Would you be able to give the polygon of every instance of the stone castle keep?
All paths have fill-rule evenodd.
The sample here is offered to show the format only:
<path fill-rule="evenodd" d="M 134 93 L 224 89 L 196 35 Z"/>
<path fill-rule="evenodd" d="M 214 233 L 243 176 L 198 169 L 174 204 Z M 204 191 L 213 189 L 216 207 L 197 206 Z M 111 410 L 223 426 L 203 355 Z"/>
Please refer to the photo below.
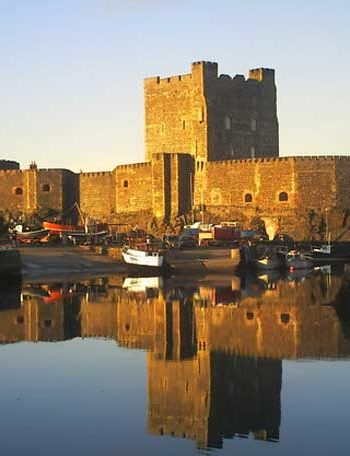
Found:
<path fill-rule="evenodd" d="M 348 220 L 350 213 L 350 157 L 339 156 L 315 157 L 279 157 L 279 139 L 274 69 L 259 68 L 249 71 L 248 79 L 241 75 L 218 75 L 218 64 L 209 62 L 194 62 L 189 74 L 164 78 L 154 77 L 145 79 L 145 163 L 117 166 L 113 171 L 76 174 L 66 169 L 38 169 L 33 163 L 28 170 L 21 170 L 16 162 L 0 161 L 0 211 L 13 214 L 32 213 L 45 207 L 65 212 L 77 201 L 84 214 L 111 223 L 129 222 L 147 227 L 153 221 L 170 223 L 179 215 L 190 214 L 207 222 L 219 222 L 223 220 L 238 220 L 247 228 L 257 219 L 273 218 L 278 225 L 278 230 L 300 239 L 308 237 L 318 238 L 324 234 L 326 224 L 333 238 L 348 238 Z"/>

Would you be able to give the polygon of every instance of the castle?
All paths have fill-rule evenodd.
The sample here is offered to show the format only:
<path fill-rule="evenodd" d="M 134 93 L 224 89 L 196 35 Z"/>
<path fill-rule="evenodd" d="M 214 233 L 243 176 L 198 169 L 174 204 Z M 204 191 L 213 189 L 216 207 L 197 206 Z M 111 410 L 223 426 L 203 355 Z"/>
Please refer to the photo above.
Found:
<path fill-rule="evenodd" d="M 191 213 L 192 217 L 209 222 L 224 220 L 238 220 L 247 228 L 256 220 L 274 219 L 280 232 L 289 233 L 297 239 L 323 237 L 327 229 L 336 238 L 349 238 L 348 219 L 350 212 L 350 190 L 348 184 L 350 173 L 350 157 L 339 156 L 311 157 L 279 157 L 279 134 L 274 70 L 263 68 L 250 70 L 247 80 L 243 75 L 230 76 L 218 74 L 218 64 L 210 62 L 194 62 L 189 74 L 164 78 L 154 77 L 145 79 L 145 163 L 118 166 L 112 171 L 76 174 L 66 169 L 38 169 L 34 163 L 26 170 L 21 170 L 16 162 L 0 161 L 0 211 L 13 214 L 34 212 L 42 208 L 50 208 L 65 212 L 77 201 L 84 214 L 112 223 L 129 222 L 147 227 L 152 222 L 171 223 L 177 216 Z"/>

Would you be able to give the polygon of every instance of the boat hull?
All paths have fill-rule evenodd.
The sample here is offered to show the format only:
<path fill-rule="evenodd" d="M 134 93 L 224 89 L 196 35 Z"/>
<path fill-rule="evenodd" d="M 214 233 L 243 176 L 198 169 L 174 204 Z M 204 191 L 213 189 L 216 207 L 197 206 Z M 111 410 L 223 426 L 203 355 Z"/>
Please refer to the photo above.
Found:
<path fill-rule="evenodd" d="M 258 269 L 265 270 L 273 270 L 280 269 L 281 267 L 281 262 L 276 258 L 262 258 L 258 260 L 256 260 L 255 265 Z"/>
<path fill-rule="evenodd" d="M 48 235 L 50 231 L 47 229 L 43 229 L 41 230 L 31 231 L 19 233 L 16 234 L 16 239 L 20 242 L 26 243 L 29 242 L 39 241 L 43 239 Z"/>
<path fill-rule="evenodd" d="M 48 230 L 53 233 L 78 233 L 85 234 L 85 230 L 84 227 L 77 226 L 71 225 L 66 225 L 49 222 L 44 221 L 42 224 L 44 229 Z"/>
<path fill-rule="evenodd" d="M 313 263 L 311 260 L 305 259 L 294 259 L 296 260 L 286 261 L 286 265 L 287 269 L 293 270 L 298 269 L 309 269 L 313 268 Z"/>
<path fill-rule="evenodd" d="M 122 256 L 125 262 L 126 263 L 134 267 L 144 268 L 151 269 L 162 269 L 164 262 L 164 256 L 157 252 L 151 251 L 143 251 L 135 249 L 127 248 L 122 251 Z"/>
<path fill-rule="evenodd" d="M 318 264 L 343 263 L 350 262 L 350 256 L 348 255 L 340 255 L 321 253 L 311 253 L 311 254 L 304 255 L 309 259 Z"/>

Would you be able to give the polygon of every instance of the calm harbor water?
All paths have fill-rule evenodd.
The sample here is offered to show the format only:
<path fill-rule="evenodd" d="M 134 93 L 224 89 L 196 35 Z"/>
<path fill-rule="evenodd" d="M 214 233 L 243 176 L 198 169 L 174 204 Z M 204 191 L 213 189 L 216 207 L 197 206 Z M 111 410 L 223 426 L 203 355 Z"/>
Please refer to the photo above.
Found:
<path fill-rule="evenodd" d="M 2 454 L 69 455 L 176 455 L 213 454 L 221 455 L 308 454 L 322 455 L 345 454 L 348 447 L 348 421 L 350 411 L 350 273 L 318 270 L 306 275 L 298 273 L 282 277 L 277 274 L 197 278 L 149 278 L 114 276 L 68 282 L 2 284 L 0 294 L 0 403 L 1 417 L 0 438 Z"/>

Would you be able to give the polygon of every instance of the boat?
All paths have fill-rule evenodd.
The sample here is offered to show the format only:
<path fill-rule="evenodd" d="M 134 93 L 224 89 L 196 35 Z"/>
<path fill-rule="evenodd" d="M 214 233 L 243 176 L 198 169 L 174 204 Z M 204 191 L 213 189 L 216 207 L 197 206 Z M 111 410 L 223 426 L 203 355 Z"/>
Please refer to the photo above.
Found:
<path fill-rule="evenodd" d="M 281 267 L 281 263 L 279 258 L 275 255 L 265 255 L 256 260 L 255 261 L 255 265 L 258 269 L 271 270 L 275 270 L 280 268 Z"/>
<path fill-rule="evenodd" d="M 52 233 L 63 234 L 63 233 L 68 234 L 76 233 L 79 234 L 86 234 L 85 228 L 84 226 L 68 225 L 45 221 L 42 223 L 43 229 L 48 230 Z"/>
<path fill-rule="evenodd" d="M 328 243 L 317 246 L 313 246 L 310 252 L 304 255 L 308 258 L 312 260 L 317 263 L 326 263 L 326 264 L 338 262 L 350 262 L 350 248 L 349 243 Z"/>
<path fill-rule="evenodd" d="M 16 232 L 16 240 L 17 240 L 22 243 L 27 244 L 32 243 L 39 242 L 45 238 L 46 237 L 47 237 L 50 232 L 50 231 L 46 229 L 42 229 L 40 230 L 28 231 Z"/>
<path fill-rule="evenodd" d="M 45 221 L 42 224 L 44 229 L 48 230 L 50 234 L 51 233 L 63 235 L 66 235 L 71 238 L 77 238 L 81 239 L 83 238 L 98 237 L 102 237 L 108 235 L 108 225 L 103 223 L 94 224 L 85 226 L 71 225 L 67 225 Z"/>
<path fill-rule="evenodd" d="M 127 246 L 123 247 L 122 252 L 122 256 L 125 262 L 129 265 L 140 267 L 145 267 L 149 269 L 155 268 L 156 269 L 161 269 L 164 264 L 164 251 L 162 250 L 147 244 L 138 244 L 133 247 Z"/>
<path fill-rule="evenodd" d="M 299 269 L 309 269 L 313 268 L 313 261 L 305 256 L 306 255 L 296 250 L 292 250 L 287 253 L 287 254 L 285 258 L 285 264 L 286 268 L 290 270 Z"/>

